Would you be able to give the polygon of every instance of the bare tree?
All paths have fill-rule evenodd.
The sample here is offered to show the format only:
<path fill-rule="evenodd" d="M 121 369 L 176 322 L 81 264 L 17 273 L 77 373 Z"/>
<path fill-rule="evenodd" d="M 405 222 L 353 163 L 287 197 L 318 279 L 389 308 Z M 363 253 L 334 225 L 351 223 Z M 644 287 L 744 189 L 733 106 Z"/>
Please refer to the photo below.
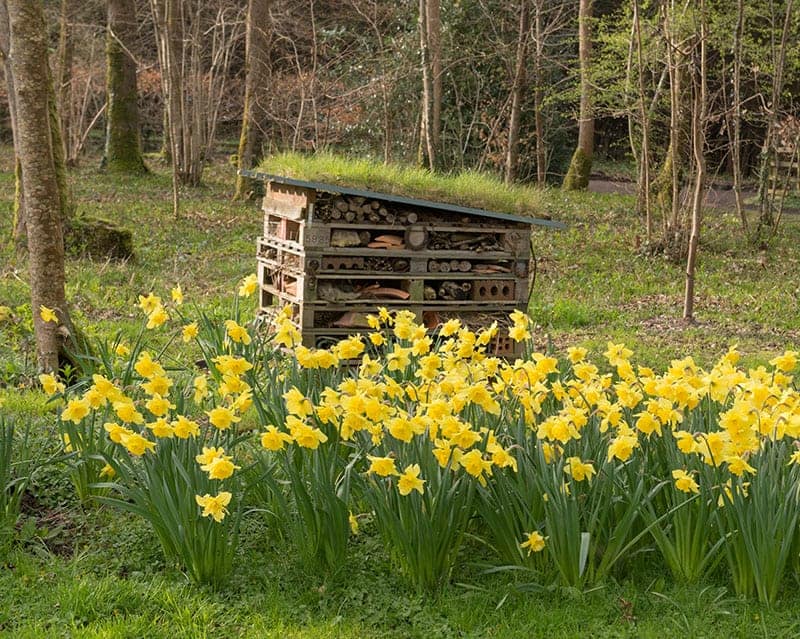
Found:
<path fill-rule="evenodd" d="M 592 0 L 579 0 L 578 33 L 580 74 L 580 106 L 578 143 L 563 183 L 564 189 L 575 190 L 587 188 L 591 170 L 594 146 L 594 121 L 592 87 L 590 73 L 592 43 L 591 36 Z"/>
<path fill-rule="evenodd" d="M 652 241 L 653 225 L 650 202 L 650 156 L 649 119 L 646 105 L 645 76 L 639 0 L 633 0 L 633 22 L 636 39 L 636 52 L 638 72 L 639 108 L 639 114 L 642 132 L 641 137 L 641 149 L 639 179 L 639 205 L 640 213 L 644 213 L 646 233 L 646 240 L 648 244 Z"/>
<path fill-rule="evenodd" d="M 693 93 L 692 116 L 692 152 L 694 163 L 694 177 L 691 224 L 687 258 L 683 318 L 690 322 L 694 321 L 694 299 L 696 264 L 700 232 L 706 175 L 706 132 L 708 101 L 707 76 L 707 20 L 705 0 L 700 0 L 699 13 L 699 43 L 694 49 L 695 55 L 699 55 L 699 64 L 693 64 L 693 80 L 692 85 Z"/>
<path fill-rule="evenodd" d="M 68 156 L 67 141 L 71 136 L 70 130 L 72 123 L 71 118 L 72 112 L 71 105 L 73 101 L 73 81 L 74 35 L 74 22 L 76 10 L 76 0 L 61 0 L 59 23 L 59 39 L 55 71 L 55 86 L 63 140 L 65 156 Z"/>
<path fill-rule="evenodd" d="M 260 147 L 264 138 L 263 131 L 265 115 L 261 97 L 265 91 L 270 72 L 270 62 L 269 55 L 270 37 L 268 32 L 270 19 L 269 10 L 271 0 L 249 0 L 246 27 L 245 92 L 241 132 L 238 150 L 237 165 L 238 170 L 251 168 L 260 158 Z M 248 196 L 252 189 L 251 179 L 238 174 L 234 199 L 240 199 Z"/>
<path fill-rule="evenodd" d="M 520 0 L 519 7 L 519 24 L 515 68 L 511 92 L 512 96 L 511 113 L 509 120 L 508 143 L 505 180 L 507 184 L 511 184 L 516 178 L 519 147 L 520 123 L 526 76 L 527 52 L 529 36 L 529 7 L 528 0 Z"/>
<path fill-rule="evenodd" d="M 24 192 L 32 308 L 38 365 L 42 371 L 57 370 L 59 352 L 65 332 L 60 326 L 70 326 L 65 295 L 64 249 L 62 235 L 62 200 L 58 182 L 54 147 L 61 142 L 54 134 L 50 107 L 52 90 L 48 64 L 45 23 L 40 0 L 7 0 L 10 29 L 10 56 L 17 112 L 17 152 L 22 169 L 22 187 Z M 42 305 L 55 310 L 59 322 L 45 322 L 38 311 Z"/>
<path fill-rule="evenodd" d="M 166 114 L 173 178 L 173 211 L 178 215 L 179 197 L 179 185 L 196 186 L 200 184 L 204 167 L 213 147 L 220 109 L 224 99 L 234 51 L 243 31 L 242 10 L 238 5 L 222 0 L 211 2 L 200 0 L 150 0 L 155 29 Z"/>
<path fill-rule="evenodd" d="M 780 43 L 776 46 L 773 38 L 771 46 L 771 54 L 773 70 L 770 99 L 766 108 L 767 112 L 767 128 L 762 148 L 760 163 L 759 198 L 759 220 L 756 235 L 760 235 L 765 231 L 775 226 L 775 195 L 777 188 L 771 191 L 768 187 L 769 177 L 769 167 L 771 159 L 777 165 L 777 140 L 776 131 L 781 113 L 787 50 L 793 19 L 796 19 L 793 0 L 786 0 L 783 23 L 781 31 Z M 774 10 L 774 3 L 769 3 L 770 10 Z"/>
<path fill-rule="evenodd" d="M 421 125 L 420 150 L 417 161 L 421 164 L 427 159 L 427 164 L 431 171 L 435 169 L 440 161 L 441 111 L 442 101 L 442 70 L 440 0 L 419 0 L 419 11 L 418 20 L 421 66 L 423 82 L 421 113 Z"/>
<path fill-rule="evenodd" d="M 105 168 L 112 172 L 131 174 L 146 172 L 140 141 L 137 78 L 137 65 L 130 50 L 135 40 L 137 24 L 135 0 L 108 0 L 107 9 L 106 59 L 107 67 L 107 98 L 106 137 L 104 161 Z"/>

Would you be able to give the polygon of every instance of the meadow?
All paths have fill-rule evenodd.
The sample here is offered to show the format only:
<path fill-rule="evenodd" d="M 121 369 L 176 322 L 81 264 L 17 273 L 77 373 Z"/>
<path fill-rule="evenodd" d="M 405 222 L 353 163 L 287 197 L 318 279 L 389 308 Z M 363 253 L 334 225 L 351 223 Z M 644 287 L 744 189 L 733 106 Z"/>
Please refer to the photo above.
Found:
<path fill-rule="evenodd" d="M 15 422 L 22 457 L 43 463 L 22 496 L 20 519 L 4 537 L 0 587 L 0 632 L 8 636 L 73 636 L 458 637 L 577 636 L 618 637 L 798 635 L 795 556 L 772 597 L 733 586 L 722 553 L 695 579 L 681 579 L 646 533 L 625 547 L 616 564 L 601 575 L 602 561 L 585 572 L 586 558 L 577 557 L 578 573 L 539 565 L 536 555 L 519 551 L 519 562 L 500 561 L 488 541 L 487 526 L 467 517 L 459 538 L 460 551 L 434 585 L 413 578 L 414 567 L 386 549 L 391 530 L 380 516 L 381 483 L 365 484 L 357 514 L 358 534 L 347 532 L 340 555 L 304 556 L 297 537 L 310 527 L 302 520 L 294 536 L 267 494 L 260 507 L 243 513 L 231 555 L 234 570 L 218 587 L 201 583 L 185 563 L 161 551 L 162 541 L 141 516 L 78 498 L 73 459 L 64 459 L 60 438 L 72 421 L 56 418 L 64 404 L 49 401 L 40 388 L 34 365 L 24 262 L 6 241 L 2 253 L 0 304 L 10 311 L 0 324 L 0 396 L 4 418 Z M 626 345 L 634 353 L 623 358 L 661 373 L 686 356 L 708 371 L 737 346 L 741 371 L 763 365 L 798 345 L 798 224 L 789 216 L 768 248 L 756 251 L 741 235 L 731 212 L 709 210 L 701 252 L 696 325 L 681 322 L 682 266 L 638 253 L 640 226 L 631 196 L 564 193 L 554 190 L 537 193 L 537 210 L 570 225 L 566 232 L 536 231 L 537 273 L 530 304 L 532 348 L 552 355 L 566 378 L 592 385 L 606 372 L 625 377 L 617 361 L 608 357 L 609 343 Z M 188 360 L 233 352 L 263 362 L 277 354 L 231 340 L 231 326 L 220 330 L 213 321 L 233 317 L 244 327 L 253 317 L 253 301 L 236 293 L 241 283 L 254 269 L 254 241 L 262 222 L 256 205 L 230 202 L 234 170 L 222 162 L 209 171 L 205 187 L 185 192 L 180 218 L 172 219 L 168 175 L 154 160 L 152 174 L 141 178 L 115 179 L 87 166 L 70 176 L 79 210 L 111 219 L 133 230 L 135 259 L 124 263 L 69 256 L 67 294 L 76 321 L 97 344 L 132 345 L 135 353 L 108 361 L 107 371 L 129 374 L 148 312 L 142 299 L 152 293 L 169 300 L 170 290 L 180 284 L 187 321 L 196 316 L 206 340 L 183 344 L 175 330 L 146 333 L 152 352 L 164 350 L 165 366 L 190 397 L 192 379 L 181 380 L 180 353 Z M 307 380 L 301 368 L 276 368 L 272 398 L 251 377 L 258 414 L 242 415 L 242 434 L 299 413 L 273 392 Z M 583 438 L 556 439 L 601 471 L 594 484 L 585 484 L 571 465 L 570 490 L 592 499 L 586 485 L 602 486 L 603 468 L 619 461 L 606 456 L 607 439 L 599 430 L 601 418 L 593 412 Z M 602 369 L 569 378 L 571 348 L 586 348 L 585 358 Z M 342 381 L 327 372 L 303 391 L 318 408 L 324 391 Z M 3 206 L 10 211 L 14 185 L 6 152 L 0 182 Z M 546 490 L 551 505 L 563 495 L 564 460 Z M 686 467 L 698 480 L 708 471 L 700 447 Z M 488 408 L 475 419 L 502 432 L 502 421 Z M 718 402 L 716 416 L 695 431 L 712 430 L 724 407 Z M 724 493 L 718 486 L 709 504 L 726 493 L 732 507 L 740 492 Z M 376 451 L 398 461 L 406 453 L 401 449 Z M 430 450 L 423 446 L 412 461 L 430 460 Z M 394 381 L 407 384 L 406 371 L 395 372 Z M 75 399 L 87 390 L 89 380 L 69 396 Z M 424 475 L 432 488 L 435 468 Z M 11 235 L 5 215 L 3 237 Z M 780 440 L 764 431 L 765 441 Z M 179 309 L 164 302 L 173 316 Z M 790 393 L 791 380 L 780 387 Z"/>

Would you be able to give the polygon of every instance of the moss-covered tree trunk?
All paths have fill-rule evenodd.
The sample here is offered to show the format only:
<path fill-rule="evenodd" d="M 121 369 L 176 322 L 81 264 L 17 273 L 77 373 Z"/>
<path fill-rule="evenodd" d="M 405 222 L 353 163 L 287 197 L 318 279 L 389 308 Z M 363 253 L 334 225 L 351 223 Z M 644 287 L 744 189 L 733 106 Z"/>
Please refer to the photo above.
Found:
<path fill-rule="evenodd" d="M 14 86 L 17 103 L 18 155 L 22 170 L 22 186 L 24 190 L 32 308 L 39 369 L 46 371 L 57 370 L 58 358 L 65 332 L 61 326 L 69 326 L 65 295 L 64 251 L 61 212 L 62 201 L 57 179 L 53 148 L 51 105 L 52 86 L 49 73 L 45 24 L 42 7 L 40 0 L 7 0 L 10 29 L 10 55 Z M 55 309 L 59 322 L 44 322 L 39 311 L 41 305 Z"/>
<path fill-rule="evenodd" d="M 137 76 L 136 63 L 129 53 L 136 34 L 136 6 L 134 0 L 108 0 L 108 17 L 106 43 L 107 75 L 107 88 L 106 139 L 104 165 L 107 170 L 115 173 L 138 174 L 146 172 L 142 154 L 139 127 Z"/>
<path fill-rule="evenodd" d="M 246 60 L 245 93 L 241 132 L 238 151 L 237 166 L 239 170 L 252 168 L 260 158 L 260 151 L 264 137 L 263 133 L 265 112 L 261 104 L 261 97 L 265 92 L 270 73 L 269 53 L 270 31 L 270 21 L 269 12 L 270 0 L 249 0 L 247 19 L 246 42 Z M 239 175 L 237 178 L 234 199 L 242 199 L 249 196 L 253 190 L 253 184 L 250 178 Z"/>
<path fill-rule="evenodd" d="M 579 48 L 580 82 L 581 88 L 578 143 L 563 183 L 563 188 L 569 190 L 582 190 L 587 188 L 592 164 L 594 140 L 594 123 L 592 89 L 590 75 L 591 47 L 591 33 L 590 24 L 592 16 L 592 0 L 580 0 L 579 7 Z"/>

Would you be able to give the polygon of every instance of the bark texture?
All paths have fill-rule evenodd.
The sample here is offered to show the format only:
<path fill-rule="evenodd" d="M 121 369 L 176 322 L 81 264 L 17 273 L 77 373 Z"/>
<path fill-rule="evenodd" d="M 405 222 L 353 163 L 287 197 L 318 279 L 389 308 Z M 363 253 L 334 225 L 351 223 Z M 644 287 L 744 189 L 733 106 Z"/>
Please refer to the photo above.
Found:
<path fill-rule="evenodd" d="M 136 37 L 136 6 L 134 0 L 108 0 L 108 17 L 106 41 L 107 75 L 107 112 L 106 141 L 104 163 L 107 170 L 118 173 L 139 174 L 146 172 L 142 154 L 139 127 L 137 74 L 136 63 L 130 54 L 130 48 Z"/>
<path fill-rule="evenodd" d="M 60 326 L 69 324 L 65 296 L 64 250 L 62 233 L 61 202 L 54 158 L 51 109 L 46 31 L 41 2 L 37 0 L 7 0 L 11 36 L 10 57 L 17 102 L 18 154 L 22 170 L 22 185 L 25 201 L 32 306 L 38 365 L 41 370 L 52 371 L 58 368 L 58 356 L 64 334 Z M 59 319 L 58 323 L 44 322 L 39 314 L 40 305 L 55 309 Z"/>
<path fill-rule="evenodd" d="M 264 125 L 265 111 L 261 104 L 261 97 L 264 93 L 270 74 L 269 48 L 270 44 L 269 10 L 270 0 L 249 0 L 246 33 L 246 62 L 245 93 L 242 126 L 238 150 L 237 166 L 239 170 L 252 168 L 259 160 L 264 139 Z M 248 198 L 253 189 L 252 179 L 239 175 L 237 178 L 234 199 Z"/>
<path fill-rule="evenodd" d="M 592 16 L 592 0 L 580 0 L 579 7 L 579 46 L 580 86 L 581 92 L 580 105 L 578 144 L 570 164 L 563 186 L 568 190 L 582 190 L 587 188 L 592 164 L 594 141 L 594 123 L 592 90 L 590 74 L 591 47 L 591 33 L 590 24 Z"/>
<path fill-rule="evenodd" d="M 521 113 L 526 77 L 527 52 L 529 31 L 529 11 L 528 0 L 520 0 L 520 15 L 514 76 L 511 93 L 511 112 L 509 122 L 508 143 L 505 180 L 507 184 L 513 183 L 517 175 L 517 170 L 519 147 L 519 140 Z"/>

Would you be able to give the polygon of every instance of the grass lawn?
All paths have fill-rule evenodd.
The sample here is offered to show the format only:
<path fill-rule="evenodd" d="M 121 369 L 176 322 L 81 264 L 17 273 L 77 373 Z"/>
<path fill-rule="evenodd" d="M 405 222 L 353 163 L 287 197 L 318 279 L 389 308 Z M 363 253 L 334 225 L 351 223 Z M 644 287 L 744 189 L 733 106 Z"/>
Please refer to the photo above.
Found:
<path fill-rule="evenodd" d="M 448 588 L 436 598 L 415 593 L 391 567 L 368 516 L 351 544 L 348 563 L 338 578 L 307 574 L 288 549 L 288 541 L 275 538 L 258 513 L 250 513 L 232 583 L 219 592 L 193 587 L 173 566 L 165 564 L 154 535 L 140 520 L 105 508 L 82 510 L 64 473 L 55 468 L 38 476 L 25 503 L 13 547 L 0 541 L 0 636 L 17 637 L 398 637 L 795 637 L 800 635 L 800 594 L 788 587 L 773 609 L 731 596 L 721 576 L 699 585 L 676 585 L 654 554 L 631 557 L 613 581 L 590 593 L 532 586 L 521 572 L 486 572 L 487 550 L 477 540 L 468 542 Z M 707 366 L 737 343 L 747 366 L 763 364 L 775 354 L 799 345 L 800 220 L 787 216 L 769 248 L 755 251 L 743 238 L 732 213 L 716 210 L 707 211 L 697 281 L 697 324 L 688 326 L 680 320 L 684 267 L 637 254 L 637 237 L 643 235 L 632 196 L 573 194 L 552 190 L 536 193 L 532 214 L 547 214 L 570 225 L 566 231 L 535 230 L 537 273 L 530 306 L 541 348 L 584 345 L 597 360 L 608 340 L 623 341 L 635 350 L 634 361 L 661 369 L 673 358 L 689 355 Z M 88 164 L 70 176 L 80 210 L 110 218 L 131 229 L 137 258 L 130 262 L 94 262 L 74 255 L 67 262 L 67 294 L 75 320 L 92 336 L 111 338 L 119 332 L 132 339 L 141 323 L 136 298 L 153 290 L 163 295 L 179 282 L 188 300 L 207 312 L 231 306 L 236 282 L 255 269 L 255 240 L 263 223 L 256 205 L 230 202 L 235 173 L 228 164 L 215 164 L 206 174 L 204 188 L 185 191 L 180 219 L 172 218 L 169 175 L 153 160 L 150 176 L 113 179 Z M 0 323 L 0 410 L 28 426 L 44 455 L 56 452 L 53 411 L 33 385 L 35 369 L 26 268 L 7 240 L 0 249 L 0 304 L 11 308 L 12 316 Z M 10 213 L 14 187 L 9 150 L 0 153 L 0 203 Z M 0 235 L 10 238 L 10 214 L 0 218 Z"/>

